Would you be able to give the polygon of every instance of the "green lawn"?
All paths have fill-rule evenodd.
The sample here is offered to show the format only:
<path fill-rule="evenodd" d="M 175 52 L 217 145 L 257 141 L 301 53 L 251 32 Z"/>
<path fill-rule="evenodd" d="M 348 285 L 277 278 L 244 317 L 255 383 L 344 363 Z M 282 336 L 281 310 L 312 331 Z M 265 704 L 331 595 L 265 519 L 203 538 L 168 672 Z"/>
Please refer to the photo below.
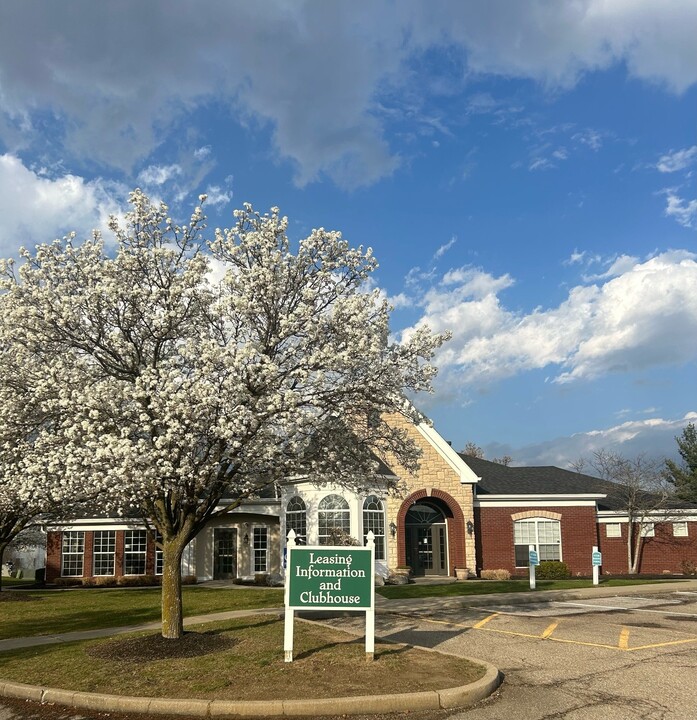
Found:
<path fill-rule="evenodd" d="M 0 600 L 0 639 L 50 634 L 107 627 L 123 626 L 158 621 L 161 616 L 160 608 L 161 592 L 159 588 L 118 589 L 81 589 L 18 592 L 10 590 L 5 592 L 32 599 L 25 601 Z M 216 589 L 197 587 L 183 587 L 184 616 L 189 616 L 233 610 L 283 606 L 283 589 L 250 588 Z"/>
<path fill-rule="evenodd" d="M 529 580 L 492 581 L 470 580 L 469 581 L 430 585 L 424 584 L 415 584 L 396 586 L 387 586 L 379 588 L 376 592 L 388 599 L 399 599 L 477 595 L 486 594 L 518 592 L 536 592 L 529 589 Z M 594 587 L 591 580 L 536 580 L 536 591 L 543 590 L 562 590 L 586 588 Z M 641 584 L 666 582 L 662 580 L 650 580 L 614 578 L 601 581 L 601 587 L 617 587 Z"/>
<path fill-rule="evenodd" d="M 476 680 L 485 672 L 484 668 L 464 658 L 437 654 L 429 652 L 395 644 L 375 642 L 375 661 L 366 663 L 364 640 L 332 628 L 301 622 L 295 622 L 293 663 L 284 662 L 284 624 L 282 619 L 271 616 L 252 616 L 198 626 L 187 632 L 183 642 L 196 646 L 203 640 L 215 643 L 206 653 L 177 653 L 177 640 L 169 648 L 153 642 L 156 634 L 146 633 L 85 642 L 64 643 L 0 653 L 0 678 L 21 682 L 82 691 L 148 696 L 238 700 L 292 699 L 422 691 L 457 686 Z"/>

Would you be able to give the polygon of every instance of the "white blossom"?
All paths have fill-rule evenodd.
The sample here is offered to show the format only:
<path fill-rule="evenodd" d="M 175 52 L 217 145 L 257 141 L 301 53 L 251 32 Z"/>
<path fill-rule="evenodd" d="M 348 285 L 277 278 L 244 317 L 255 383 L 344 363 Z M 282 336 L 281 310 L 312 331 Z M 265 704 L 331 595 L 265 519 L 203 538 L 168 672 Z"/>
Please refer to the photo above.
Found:
<path fill-rule="evenodd" d="M 422 328 L 403 345 L 390 345 L 388 305 L 362 287 L 377 264 L 370 249 L 352 248 L 339 232 L 315 229 L 292 251 L 287 234 L 288 220 L 275 208 L 261 216 L 249 205 L 235 212 L 236 226 L 215 232 L 213 242 L 204 242 L 205 216 L 197 206 L 187 225 L 175 225 L 165 204 L 154 205 L 141 190 L 135 190 L 124 227 L 113 218 L 110 225 L 119 246 L 111 257 L 98 233 L 78 245 L 73 237 L 21 252 L 21 263 L 6 264 L 2 306 L 8 351 L 33 353 L 42 360 L 31 365 L 36 405 L 59 420 L 37 438 L 32 464 L 62 487 L 80 486 L 109 510 L 128 508 L 163 533 L 165 557 L 178 581 L 178 554 L 217 510 L 223 497 L 237 502 L 290 475 L 307 474 L 319 481 L 361 486 L 375 476 L 376 458 L 397 457 L 407 468 L 416 466 L 418 450 L 405 436 L 383 420 L 367 423 L 367 418 L 404 412 L 403 392 L 428 390 L 435 371 L 428 361 L 443 339 Z M 219 282 L 211 279 L 210 258 L 226 269 Z M 163 607 L 168 605 L 166 566 Z"/>

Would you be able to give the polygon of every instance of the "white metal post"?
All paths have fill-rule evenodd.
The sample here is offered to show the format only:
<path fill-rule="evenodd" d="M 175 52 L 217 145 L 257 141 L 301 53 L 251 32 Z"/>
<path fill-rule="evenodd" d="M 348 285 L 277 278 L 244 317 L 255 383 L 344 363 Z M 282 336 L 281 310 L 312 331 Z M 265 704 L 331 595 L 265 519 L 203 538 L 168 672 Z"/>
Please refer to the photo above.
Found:
<path fill-rule="evenodd" d="M 599 572 L 600 568 L 597 564 L 593 563 L 592 571 L 593 575 L 593 585 L 595 586 L 599 585 Z M 593 546 L 592 551 L 593 554 L 597 553 L 599 550 L 598 546 Z"/>
<path fill-rule="evenodd" d="M 374 661 L 375 631 L 375 551 L 374 532 L 368 531 L 366 538 L 367 541 L 366 546 L 371 550 L 371 560 L 370 564 L 371 572 L 371 588 L 370 607 L 366 612 L 366 662 Z"/>
<path fill-rule="evenodd" d="M 293 662 L 293 644 L 294 622 L 294 610 L 289 609 L 289 575 L 291 571 L 291 550 L 296 544 L 295 540 L 296 534 L 292 528 L 287 534 L 286 569 L 285 586 L 284 590 L 285 600 L 284 633 L 284 662 Z"/>
<path fill-rule="evenodd" d="M 536 587 L 535 566 L 532 562 L 529 561 L 529 581 L 531 590 L 535 590 Z M 535 551 L 535 545 L 530 543 L 529 548 L 529 559 L 531 553 Z"/>

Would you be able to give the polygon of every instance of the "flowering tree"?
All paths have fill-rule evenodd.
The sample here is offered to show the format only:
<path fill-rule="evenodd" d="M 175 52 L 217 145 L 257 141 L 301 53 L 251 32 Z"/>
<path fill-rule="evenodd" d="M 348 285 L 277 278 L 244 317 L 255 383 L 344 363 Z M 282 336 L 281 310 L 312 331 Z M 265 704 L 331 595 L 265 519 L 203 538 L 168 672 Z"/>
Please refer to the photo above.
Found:
<path fill-rule="evenodd" d="M 4 562 L 5 550 L 20 534 L 39 523 L 47 522 L 59 515 L 66 517 L 80 507 L 80 503 L 89 500 L 89 494 L 74 484 L 75 478 L 66 472 L 60 457 L 56 452 L 61 442 L 60 412 L 53 399 L 52 383 L 46 383 L 42 372 L 37 372 L 45 358 L 20 344 L 12 345 L 7 338 L 7 322 L 0 323 L 0 404 L 2 411 L 0 418 L 0 565 Z"/>
<path fill-rule="evenodd" d="M 182 636 L 181 559 L 185 547 L 210 519 L 287 475 L 302 473 L 319 480 L 357 486 L 375 477 L 376 457 L 395 456 L 407 467 L 415 467 L 419 453 L 407 436 L 382 420 L 385 415 L 408 412 L 402 392 L 428 390 L 435 370 L 428 362 L 444 338 L 422 329 L 403 345 L 389 343 L 387 303 L 361 288 L 376 265 L 370 250 L 351 249 L 339 233 L 316 229 L 292 251 L 286 232 L 287 222 L 274 207 L 268 215 L 256 214 L 249 205 L 237 212 L 235 228 L 216 231 L 212 242 L 203 241 L 204 217 L 198 206 L 185 226 L 175 225 L 164 204 L 156 205 L 136 189 L 123 226 L 111 219 L 118 247 L 110 252 L 98 233 L 78 246 L 71 237 L 21 253 L 22 264 L 7 263 L 3 309 L 12 330 L 11 341 L 43 353 L 45 382 L 55 379 L 55 397 L 48 402 L 70 418 L 61 428 L 61 443 L 48 461 L 59 458 L 66 473 L 102 495 L 102 503 L 122 512 L 136 512 L 161 534 L 164 563 L 162 590 L 162 635 L 170 639 Z M 221 508 L 221 499 L 233 497 L 234 503 Z"/>

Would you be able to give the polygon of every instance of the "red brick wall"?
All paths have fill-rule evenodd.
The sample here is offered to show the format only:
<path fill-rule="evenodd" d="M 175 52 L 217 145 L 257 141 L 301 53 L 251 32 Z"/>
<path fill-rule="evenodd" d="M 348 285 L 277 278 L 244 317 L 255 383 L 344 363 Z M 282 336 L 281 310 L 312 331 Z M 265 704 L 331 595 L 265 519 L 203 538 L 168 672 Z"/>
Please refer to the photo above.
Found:
<path fill-rule="evenodd" d="M 640 560 L 639 572 L 644 574 L 681 573 L 683 561 L 690 561 L 697 564 L 697 522 L 687 522 L 688 537 L 673 537 L 672 522 L 655 524 L 655 537 L 648 537 L 644 539 Z M 620 523 L 622 538 L 606 538 L 606 524 L 599 524 L 600 546 L 603 561 L 602 572 L 610 574 L 628 574 L 627 545 L 628 523 Z"/>
<path fill-rule="evenodd" d="M 529 512 L 535 508 L 524 507 L 488 508 L 475 508 L 475 524 L 478 547 L 477 557 L 478 569 L 506 569 L 513 574 L 521 575 L 526 573 L 525 568 L 515 568 L 515 555 L 512 514 Z M 572 575 L 590 576 L 592 572 L 591 555 L 593 546 L 598 544 L 595 507 L 591 506 L 540 507 L 541 511 L 551 512 L 561 515 L 561 549 L 562 559 L 567 565 Z"/>
<path fill-rule="evenodd" d="M 50 531 L 47 535 L 46 575 L 46 582 L 53 582 L 56 578 L 60 577 L 61 569 L 61 555 L 62 533 Z"/>
<path fill-rule="evenodd" d="M 49 531 L 47 537 L 46 582 L 52 582 L 61 577 L 61 566 L 62 532 L 56 531 Z M 85 531 L 83 567 L 83 577 L 91 577 L 93 570 L 93 543 L 94 535 L 93 531 Z M 123 575 L 124 548 L 125 532 L 117 529 L 115 536 L 115 577 Z M 146 564 L 146 574 L 155 574 L 155 542 L 152 533 L 148 533 Z"/>

